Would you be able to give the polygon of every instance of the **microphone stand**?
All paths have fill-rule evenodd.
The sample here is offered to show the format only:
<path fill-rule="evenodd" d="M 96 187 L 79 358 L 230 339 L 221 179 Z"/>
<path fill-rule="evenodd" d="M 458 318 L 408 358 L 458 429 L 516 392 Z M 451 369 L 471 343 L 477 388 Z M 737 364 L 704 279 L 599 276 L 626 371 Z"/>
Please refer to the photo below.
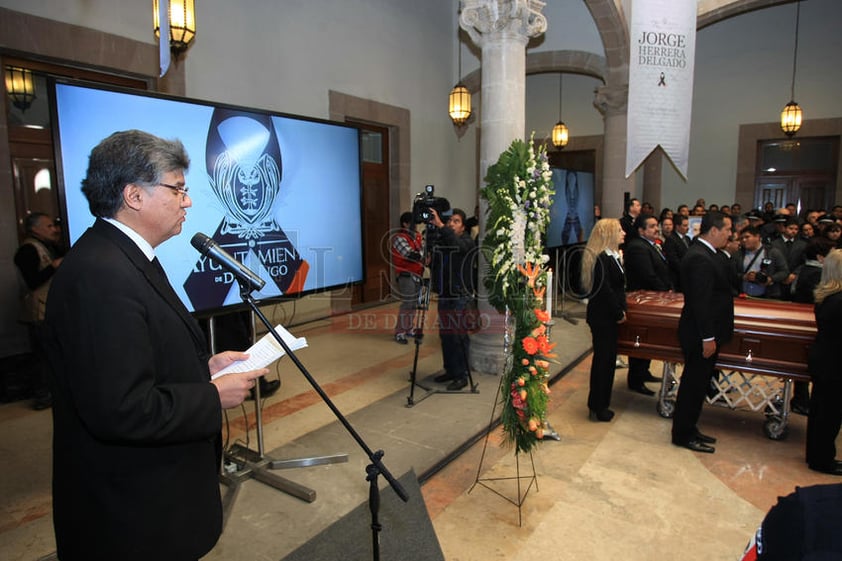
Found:
<path fill-rule="evenodd" d="M 392 475 L 382 462 L 384 452 L 380 450 L 373 452 L 300 361 L 287 344 L 260 310 L 251 294 L 251 288 L 248 283 L 238 279 L 241 299 L 246 303 L 265 326 L 299 370 L 368 457 L 371 463 L 366 467 L 366 479 L 369 483 L 369 509 L 371 513 L 371 521 L 373 556 L 374 561 L 379 561 L 380 557 L 379 544 L 379 533 L 381 529 L 378 518 L 380 501 L 378 480 L 378 476 L 382 474 L 395 492 L 404 502 L 408 502 L 409 497 L 403 487 Z"/>

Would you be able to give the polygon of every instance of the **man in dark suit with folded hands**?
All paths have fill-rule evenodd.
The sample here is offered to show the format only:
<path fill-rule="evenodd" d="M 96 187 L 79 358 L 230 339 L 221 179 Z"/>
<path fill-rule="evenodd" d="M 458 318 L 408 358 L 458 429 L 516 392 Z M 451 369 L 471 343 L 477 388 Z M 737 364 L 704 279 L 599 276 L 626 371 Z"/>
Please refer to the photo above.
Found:
<path fill-rule="evenodd" d="M 668 263 L 660 245 L 658 221 L 653 215 L 641 214 L 634 221 L 633 226 L 636 236 L 626 241 L 624 253 L 624 263 L 627 281 L 627 291 L 645 290 L 668 291 L 672 289 Z M 649 396 L 656 393 L 645 386 L 645 382 L 657 382 L 662 379 L 653 376 L 649 370 L 651 360 L 645 358 L 629 357 L 628 386 L 630 390 Z"/>
<path fill-rule="evenodd" d="M 115 132 L 92 150 L 82 188 L 96 221 L 78 240 L 53 277 L 45 323 L 54 401 L 53 472 L 53 511 L 58 557 L 64 561 L 146 560 L 195 561 L 212 549 L 222 530 L 222 511 L 219 485 L 222 409 L 238 406 L 266 369 L 222 376 L 212 381 L 210 376 L 247 354 L 228 351 L 210 357 L 202 331 L 176 295 L 154 253 L 157 246 L 180 232 L 191 202 L 183 175 L 190 162 L 181 142 L 161 139 L 140 131 Z"/>
<path fill-rule="evenodd" d="M 699 235 L 691 245 L 682 261 L 680 273 L 684 295 L 684 304 L 679 322 L 678 334 L 685 360 L 683 373 L 681 377 L 672 425 L 672 443 L 698 452 L 713 453 L 716 439 L 700 432 L 697 425 L 707 391 L 714 373 L 720 347 L 733 337 L 734 319 L 732 285 L 726 260 L 718 255 L 717 250 L 725 246 L 731 234 L 731 218 L 719 212 L 709 212 L 703 216 Z"/>

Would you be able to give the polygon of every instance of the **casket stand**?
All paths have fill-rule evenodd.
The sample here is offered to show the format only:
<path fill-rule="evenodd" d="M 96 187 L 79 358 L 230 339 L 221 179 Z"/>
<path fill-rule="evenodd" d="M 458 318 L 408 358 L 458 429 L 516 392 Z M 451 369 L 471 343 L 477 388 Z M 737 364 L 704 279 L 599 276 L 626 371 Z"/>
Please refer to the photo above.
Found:
<path fill-rule="evenodd" d="M 810 381 L 807 368 L 808 350 L 815 338 L 816 330 L 813 305 L 760 299 L 734 298 L 735 323 L 734 338 L 720 349 L 717 367 L 720 371 L 715 387 L 707 399 L 709 403 L 731 408 L 747 407 L 754 411 L 762 410 L 766 417 L 763 430 L 770 439 L 779 440 L 786 437 L 793 381 Z M 675 367 L 684 360 L 678 337 L 678 325 L 683 303 L 683 294 L 674 292 L 636 291 L 627 294 L 627 322 L 621 324 L 618 339 L 618 354 L 664 361 L 663 378 L 656 409 L 662 417 L 672 417 L 679 382 Z"/>

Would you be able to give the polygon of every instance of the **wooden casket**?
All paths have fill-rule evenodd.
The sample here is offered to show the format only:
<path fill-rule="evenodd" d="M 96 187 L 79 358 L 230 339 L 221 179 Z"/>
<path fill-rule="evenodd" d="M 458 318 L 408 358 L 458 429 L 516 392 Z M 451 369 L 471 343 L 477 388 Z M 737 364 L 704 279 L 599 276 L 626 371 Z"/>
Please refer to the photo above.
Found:
<path fill-rule="evenodd" d="M 813 305 L 770 300 L 734 298 L 735 327 L 733 339 L 720 349 L 717 366 L 724 374 L 721 378 L 721 392 L 708 400 L 729 406 L 748 405 L 754 410 L 763 409 L 767 416 L 766 434 L 772 439 L 784 438 L 792 381 L 809 381 L 807 366 L 809 348 L 815 338 L 816 330 Z M 620 325 L 617 354 L 659 360 L 665 362 L 664 377 L 659 398 L 658 411 L 664 417 L 671 417 L 677 388 L 673 365 L 684 362 L 678 338 L 678 324 L 683 305 L 683 295 L 679 293 L 651 291 L 638 291 L 627 294 L 627 321 Z M 777 386 L 752 388 L 754 377 L 777 377 Z"/>

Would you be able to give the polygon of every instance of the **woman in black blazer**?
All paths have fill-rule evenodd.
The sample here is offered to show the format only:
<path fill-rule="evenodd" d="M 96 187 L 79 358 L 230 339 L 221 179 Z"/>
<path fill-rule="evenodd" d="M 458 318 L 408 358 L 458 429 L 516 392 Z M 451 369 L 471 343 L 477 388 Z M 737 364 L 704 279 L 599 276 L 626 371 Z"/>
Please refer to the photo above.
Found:
<path fill-rule="evenodd" d="M 842 424 L 842 372 L 839 359 L 839 343 L 842 338 L 842 249 L 834 249 L 826 256 L 823 264 L 821 280 L 815 291 L 815 312 L 817 331 L 815 343 L 811 346 L 808 365 L 813 384 L 808 419 L 806 446 L 806 460 L 810 469 L 835 475 L 842 475 L 842 463 L 836 459 L 835 441 Z"/>
<path fill-rule="evenodd" d="M 588 398 L 589 418 L 593 421 L 609 422 L 615 413 L 609 408 L 613 384 L 617 353 L 618 325 L 626 321 L 625 277 L 618 248 L 626 236 L 618 220 L 607 218 L 597 222 L 592 230 L 582 258 L 582 286 L 588 295 L 586 320 L 591 330 L 593 343 L 593 353 L 590 377 L 590 390 Z"/>

